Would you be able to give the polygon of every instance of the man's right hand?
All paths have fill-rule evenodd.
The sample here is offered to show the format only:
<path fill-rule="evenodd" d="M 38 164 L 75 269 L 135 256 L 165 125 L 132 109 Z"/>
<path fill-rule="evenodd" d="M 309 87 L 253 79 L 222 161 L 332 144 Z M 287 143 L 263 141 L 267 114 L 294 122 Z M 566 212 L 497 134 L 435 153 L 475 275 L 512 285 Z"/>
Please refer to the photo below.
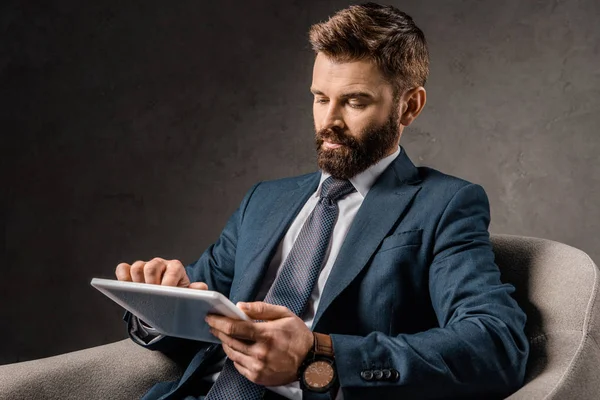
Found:
<path fill-rule="evenodd" d="M 130 281 L 134 282 L 156 284 L 170 286 L 187 287 L 202 290 L 207 290 L 208 286 L 202 282 L 197 282 L 191 283 L 182 264 L 179 260 L 165 260 L 161 258 L 155 258 L 150 261 L 137 261 L 132 264 L 121 263 L 117 266 L 115 271 L 117 279 L 121 281 Z"/>

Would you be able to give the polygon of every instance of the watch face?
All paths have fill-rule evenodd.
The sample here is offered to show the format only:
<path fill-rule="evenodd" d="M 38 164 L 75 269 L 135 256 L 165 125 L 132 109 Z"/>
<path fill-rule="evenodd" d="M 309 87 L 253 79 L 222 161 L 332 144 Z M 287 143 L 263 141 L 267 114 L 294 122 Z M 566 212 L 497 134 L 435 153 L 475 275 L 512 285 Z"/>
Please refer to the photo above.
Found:
<path fill-rule="evenodd" d="M 304 381 L 307 386 L 312 389 L 322 389 L 329 385 L 333 381 L 334 377 L 334 370 L 332 366 L 328 361 L 318 360 L 308 365 L 303 374 Z"/>

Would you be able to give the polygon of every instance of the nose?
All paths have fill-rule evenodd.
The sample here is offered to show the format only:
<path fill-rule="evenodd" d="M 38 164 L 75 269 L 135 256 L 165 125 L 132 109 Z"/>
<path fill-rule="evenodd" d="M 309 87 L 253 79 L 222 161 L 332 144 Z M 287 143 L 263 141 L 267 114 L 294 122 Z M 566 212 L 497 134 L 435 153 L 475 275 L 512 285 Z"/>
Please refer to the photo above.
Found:
<path fill-rule="evenodd" d="M 332 129 L 334 126 L 340 129 L 345 129 L 345 124 L 341 112 L 340 108 L 334 102 L 330 102 L 329 106 L 323 120 L 323 128 L 327 128 Z"/>

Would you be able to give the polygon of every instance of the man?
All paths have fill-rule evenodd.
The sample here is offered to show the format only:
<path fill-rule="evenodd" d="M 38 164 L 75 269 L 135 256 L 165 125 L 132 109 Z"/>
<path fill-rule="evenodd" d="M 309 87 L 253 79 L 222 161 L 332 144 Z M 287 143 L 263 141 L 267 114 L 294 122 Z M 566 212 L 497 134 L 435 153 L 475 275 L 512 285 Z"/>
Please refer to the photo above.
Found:
<path fill-rule="evenodd" d="M 403 130 L 419 115 L 426 102 L 425 84 L 429 63 L 425 37 L 409 16 L 394 8 L 371 3 L 342 10 L 326 22 L 311 27 L 310 40 L 316 54 L 312 85 L 319 173 L 257 184 L 249 191 L 217 240 L 197 262 L 184 268 L 180 261 L 159 259 L 118 265 L 117 279 L 219 291 L 235 302 L 256 322 L 245 322 L 214 315 L 205 319 L 223 346 L 154 335 L 144 323 L 128 315 L 130 333 L 134 341 L 190 363 L 180 381 L 157 384 L 144 398 L 163 398 L 252 399 L 265 397 L 362 399 L 372 395 L 381 398 L 503 398 L 522 385 L 529 345 L 523 331 L 526 318 L 510 295 L 515 288 L 502 283 L 489 240 L 489 205 L 483 188 L 427 168 L 415 168 L 399 144 Z"/>

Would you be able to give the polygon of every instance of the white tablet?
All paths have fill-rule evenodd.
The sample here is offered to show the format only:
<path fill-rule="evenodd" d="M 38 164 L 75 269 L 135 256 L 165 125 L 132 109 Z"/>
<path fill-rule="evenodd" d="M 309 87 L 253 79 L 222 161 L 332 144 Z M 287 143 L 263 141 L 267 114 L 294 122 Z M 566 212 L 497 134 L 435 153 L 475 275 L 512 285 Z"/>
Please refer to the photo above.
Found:
<path fill-rule="evenodd" d="M 94 278 L 90 284 L 121 306 L 161 333 L 166 335 L 208 342 L 221 343 L 218 339 L 210 333 L 208 324 L 204 320 L 206 314 L 218 314 L 241 320 L 250 320 L 248 316 L 223 295 L 214 291 L 201 290 L 132 282 Z"/>

